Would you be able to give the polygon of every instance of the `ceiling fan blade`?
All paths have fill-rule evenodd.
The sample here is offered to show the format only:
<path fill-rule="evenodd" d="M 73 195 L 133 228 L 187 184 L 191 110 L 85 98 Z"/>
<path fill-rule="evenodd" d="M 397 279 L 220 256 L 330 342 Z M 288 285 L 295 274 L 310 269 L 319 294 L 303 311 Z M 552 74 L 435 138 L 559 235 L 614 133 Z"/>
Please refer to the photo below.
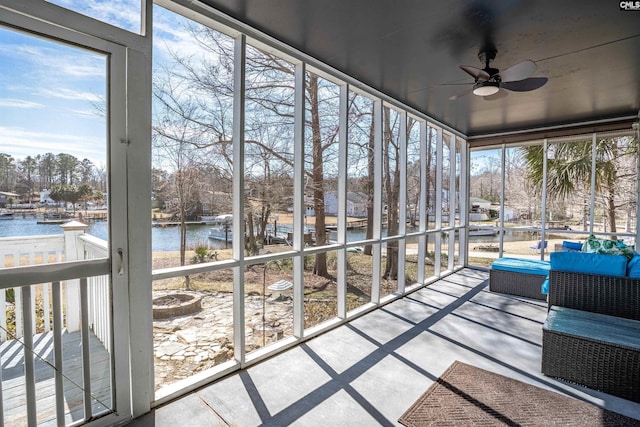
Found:
<path fill-rule="evenodd" d="M 484 96 L 483 99 L 486 100 L 491 101 L 501 99 L 507 96 L 508 96 L 508 92 L 505 90 L 500 89 L 498 92 L 492 95 Z"/>
<path fill-rule="evenodd" d="M 536 66 L 534 62 L 530 60 L 525 60 L 499 73 L 501 78 L 502 82 L 510 82 L 523 80 L 528 78 L 534 74 L 536 70 Z"/>
<path fill-rule="evenodd" d="M 476 67 L 464 65 L 459 65 L 460 69 L 461 69 L 473 77 L 477 80 L 482 80 L 484 81 L 489 80 L 490 76 L 487 72 L 483 70 Z"/>
<path fill-rule="evenodd" d="M 531 91 L 539 88 L 546 84 L 549 78 L 543 77 L 534 77 L 518 81 L 510 82 L 501 82 L 500 85 L 501 88 L 517 92 L 522 92 Z"/>
<path fill-rule="evenodd" d="M 472 89 L 471 88 L 463 92 L 453 95 L 448 99 L 451 100 L 451 101 L 456 100 L 470 93 L 471 93 Z"/>
<path fill-rule="evenodd" d="M 462 83 L 444 83 L 431 86 L 434 87 L 439 87 L 458 86 L 469 86 L 474 84 L 474 82 L 464 82 Z"/>

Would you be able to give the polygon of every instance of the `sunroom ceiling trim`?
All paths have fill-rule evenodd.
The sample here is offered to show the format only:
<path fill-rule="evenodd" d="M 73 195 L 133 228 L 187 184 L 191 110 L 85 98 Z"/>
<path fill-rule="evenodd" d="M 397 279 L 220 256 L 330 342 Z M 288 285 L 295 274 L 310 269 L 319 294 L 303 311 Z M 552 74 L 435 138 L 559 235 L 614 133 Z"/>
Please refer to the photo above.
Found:
<path fill-rule="evenodd" d="M 470 147 L 473 148 L 499 145 L 503 144 L 510 145 L 536 140 L 557 138 L 596 133 L 622 131 L 627 130 L 632 131 L 634 123 L 638 123 L 639 116 L 625 116 L 604 120 L 574 123 L 540 128 L 535 128 L 514 132 L 508 132 L 496 134 L 472 136 L 467 138 Z"/>

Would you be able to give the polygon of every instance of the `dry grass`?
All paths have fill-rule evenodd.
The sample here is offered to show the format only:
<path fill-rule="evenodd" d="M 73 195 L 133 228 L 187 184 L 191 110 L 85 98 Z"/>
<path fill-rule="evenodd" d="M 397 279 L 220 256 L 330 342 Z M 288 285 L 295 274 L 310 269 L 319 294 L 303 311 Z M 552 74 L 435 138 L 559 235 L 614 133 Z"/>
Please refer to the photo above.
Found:
<path fill-rule="evenodd" d="M 337 315 L 337 267 L 336 252 L 328 252 L 327 257 L 328 277 L 321 277 L 313 274 L 314 255 L 305 257 L 304 287 L 304 301 L 305 327 L 309 327 L 330 319 Z M 346 277 L 347 291 L 347 310 L 350 311 L 371 301 L 372 277 L 372 257 L 361 253 L 348 253 Z M 233 269 L 223 269 L 210 272 L 155 281 L 153 290 L 175 290 L 186 289 L 203 292 L 233 293 Z M 293 282 L 292 265 L 291 259 L 285 259 L 269 265 L 266 271 L 263 264 L 246 267 L 244 273 L 244 294 L 254 296 L 273 294 L 267 287 L 280 280 Z M 418 260 L 416 255 L 408 255 L 405 266 L 406 285 L 414 284 L 417 278 Z M 157 267 L 178 264 L 178 253 L 166 252 L 153 260 Z M 381 295 L 385 296 L 397 291 L 398 287 L 397 279 L 381 279 Z M 434 273 L 433 263 L 429 259 L 425 269 L 427 277 Z M 230 250 L 221 256 L 230 256 Z M 383 270 L 386 259 L 382 258 Z"/>

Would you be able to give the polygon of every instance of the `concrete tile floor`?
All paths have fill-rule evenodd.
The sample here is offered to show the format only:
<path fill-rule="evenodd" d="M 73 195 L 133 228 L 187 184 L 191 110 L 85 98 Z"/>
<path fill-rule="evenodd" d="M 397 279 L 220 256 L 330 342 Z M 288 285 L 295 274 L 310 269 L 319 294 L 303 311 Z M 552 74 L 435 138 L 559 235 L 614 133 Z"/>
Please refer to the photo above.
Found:
<path fill-rule="evenodd" d="M 456 359 L 470 364 L 541 387 L 582 399 L 614 411 L 640 419 L 640 404 L 544 377 L 540 372 L 542 325 L 546 316 L 546 304 L 538 301 L 491 293 L 487 289 L 488 272 L 465 269 L 429 286 L 261 363 L 225 378 L 155 410 L 131 423 L 132 427 L 161 426 L 363 426 L 398 426 L 397 419 Z"/>

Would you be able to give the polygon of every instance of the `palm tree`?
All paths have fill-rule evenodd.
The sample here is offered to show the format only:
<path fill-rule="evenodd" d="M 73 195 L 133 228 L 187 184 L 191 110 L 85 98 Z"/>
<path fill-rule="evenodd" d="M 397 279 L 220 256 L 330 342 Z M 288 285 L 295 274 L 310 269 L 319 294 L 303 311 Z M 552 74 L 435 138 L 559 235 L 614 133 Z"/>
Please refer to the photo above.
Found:
<path fill-rule="evenodd" d="M 616 211 L 629 203 L 629 199 L 624 200 L 619 197 L 624 191 L 621 183 L 635 175 L 638 150 L 637 140 L 631 137 L 598 138 L 595 148 L 595 195 L 602 198 L 603 206 L 611 232 L 616 232 Z M 586 202 L 591 185 L 592 165 L 592 141 L 574 141 L 549 145 L 547 164 L 547 179 L 546 188 L 548 197 L 552 200 L 563 200 L 580 194 Z M 542 145 L 521 147 L 525 160 L 527 177 L 533 184 L 535 190 L 540 194 L 543 181 L 544 150 Z M 585 212 L 585 225 L 587 212 Z"/>

